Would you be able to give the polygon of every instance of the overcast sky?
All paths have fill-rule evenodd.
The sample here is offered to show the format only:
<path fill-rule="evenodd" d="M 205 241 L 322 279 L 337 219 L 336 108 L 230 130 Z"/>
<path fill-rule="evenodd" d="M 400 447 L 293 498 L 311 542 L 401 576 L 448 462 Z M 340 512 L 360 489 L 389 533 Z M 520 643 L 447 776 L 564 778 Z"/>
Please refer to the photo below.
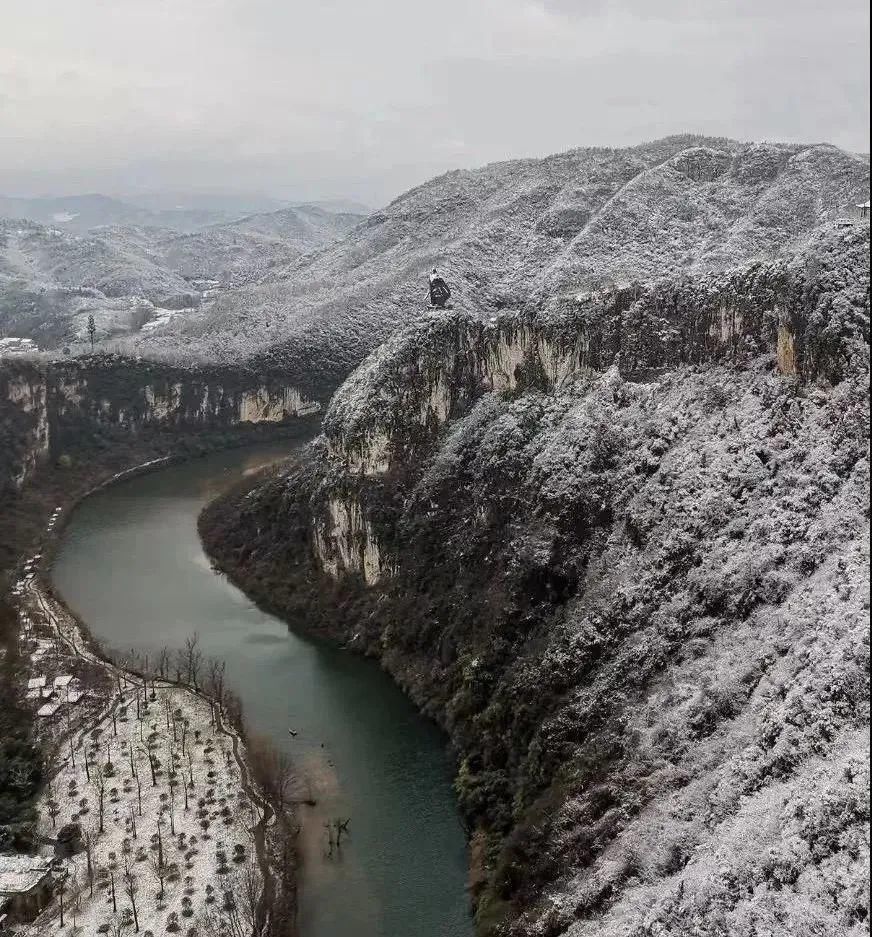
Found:
<path fill-rule="evenodd" d="M 827 141 L 856 151 L 869 151 L 869 0 L 354 0 L 0 0 L 0 194 L 128 193 L 156 189 L 256 192 L 292 199 L 347 197 L 377 205 L 438 172 L 510 157 L 541 155 L 577 146 L 631 144 L 676 132 L 693 131 L 754 140 Z"/>

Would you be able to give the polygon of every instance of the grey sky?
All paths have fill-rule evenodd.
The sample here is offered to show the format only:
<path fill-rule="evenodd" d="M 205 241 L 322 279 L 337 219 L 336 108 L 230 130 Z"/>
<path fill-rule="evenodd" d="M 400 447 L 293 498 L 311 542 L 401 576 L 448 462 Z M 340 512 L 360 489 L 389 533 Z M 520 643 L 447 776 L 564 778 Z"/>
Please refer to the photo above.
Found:
<path fill-rule="evenodd" d="M 443 170 L 517 156 L 541 155 L 580 145 L 633 143 L 684 130 L 752 139 L 828 141 L 852 150 L 869 150 L 869 17 L 867 0 L 489 0 L 0 0 L 0 193 L 9 195 L 202 189 L 257 192 L 290 198 L 354 197 L 375 205 Z"/>

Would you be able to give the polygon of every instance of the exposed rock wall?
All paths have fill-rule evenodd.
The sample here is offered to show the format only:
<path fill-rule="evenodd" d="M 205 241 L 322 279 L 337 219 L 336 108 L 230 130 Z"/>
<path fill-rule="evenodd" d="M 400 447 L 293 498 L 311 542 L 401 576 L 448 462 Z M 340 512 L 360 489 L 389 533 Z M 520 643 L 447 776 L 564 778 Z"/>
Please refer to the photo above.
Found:
<path fill-rule="evenodd" d="M 202 526 L 212 555 L 250 594 L 304 626 L 320 627 L 381 660 L 421 707 L 448 730 L 461 760 L 455 786 L 472 835 L 472 878 L 479 933 L 532 937 L 624 937 L 628 934 L 753 934 L 762 927 L 778 937 L 868 933 L 868 665 L 869 331 L 868 239 L 849 234 L 787 264 L 746 268 L 724 276 L 572 298 L 528 315 L 505 314 L 484 325 L 461 315 L 434 317 L 370 358 L 337 394 L 311 459 L 208 511 Z"/>
<path fill-rule="evenodd" d="M 3 483 L 19 488 L 45 459 L 62 454 L 69 447 L 76 448 L 97 429 L 111 438 L 157 430 L 180 431 L 218 430 L 247 424 L 276 423 L 319 412 L 322 403 L 308 399 L 278 374 L 260 374 L 240 369 L 224 368 L 185 370 L 131 359 L 95 356 L 87 359 L 41 365 L 18 361 L 0 361 L 0 413 L 4 430 Z"/>
<path fill-rule="evenodd" d="M 381 552 L 376 539 L 371 521 L 366 516 L 360 502 L 354 496 L 344 497 L 335 496 L 328 499 L 323 513 L 319 518 L 313 533 L 317 554 L 324 570 L 335 576 L 350 573 L 359 573 L 367 585 L 375 585 L 385 572 L 382 566 Z"/>
<path fill-rule="evenodd" d="M 358 497 L 353 488 L 366 486 L 366 478 L 404 473 L 430 451 L 447 422 L 466 413 L 487 393 L 515 395 L 528 389 L 553 394 L 573 382 L 589 382 L 612 367 L 624 379 L 647 381 L 668 369 L 724 363 L 743 366 L 765 355 L 783 378 L 828 384 L 840 380 L 852 356 L 868 342 L 868 324 L 855 316 L 848 294 L 861 304 L 865 297 L 862 282 L 853 284 L 856 294 L 850 294 L 844 272 L 826 266 L 837 262 L 862 273 L 869 229 L 847 231 L 814 248 L 814 255 L 774 264 L 759 264 L 724 275 L 678 280 L 578 296 L 534 313 L 506 312 L 484 322 L 465 314 L 438 314 L 389 341 L 351 376 L 335 395 L 324 421 L 330 471 L 320 493 L 334 507 L 340 499 Z M 354 525 L 322 522 L 316 548 L 324 570 L 334 574 L 363 568 L 357 563 L 336 562 L 335 556 L 355 557 L 365 520 Z M 390 569 L 368 529 L 365 540 Z M 355 516 L 358 508 L 348 503 L 344 513 Z"/>
<path fill-rule="evenodd" d="M 45 374 L 40 368 L 30 369 L 17 366 L 8 369 L 0 368 L 0 450 L 0 491 L 7 483 L 19 488 L 35 470 L 41 460 L 47 457 L 50 445 L 48 386 Z"/>

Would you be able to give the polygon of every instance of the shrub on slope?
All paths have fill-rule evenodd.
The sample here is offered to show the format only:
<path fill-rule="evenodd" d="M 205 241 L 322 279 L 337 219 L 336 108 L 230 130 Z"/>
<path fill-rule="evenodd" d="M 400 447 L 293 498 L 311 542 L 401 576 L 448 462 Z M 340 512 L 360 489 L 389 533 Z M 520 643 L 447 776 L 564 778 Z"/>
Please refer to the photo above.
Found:
<path fill-rule="evenodd" d="M 626 348 L 603 343 L 597 374 L 584 369 L 555 386 L 532 381 L 503 393 L 462 394 L 448 424 L 421 437 L 419 400 L 409 393 L 410 381 L 438 383 L 440 370 L 477 352 L 460 341 L 428 347 L 424 327 L 396 337 L 341 390 L 327 422 L 331 447 L 380 427 L 418 440 L 399 460 L 366 476 L 351 473 L 324 444 L 314 449 L 314 465 L 292 469 L 207 512 L 202 529 L 217 560 L 257 598 L 305 625 L 322 627 L 381 659 L 421 706 L 445 725 L 461 757 L 456 789 L 472 834 L 479 932 L 524 935 L 736 934 L 835 935 L 868 933 L 868 504 L 869 490 L 868 229 L 835 229 L 774 271 L 755 266 L 723 276 L 665 283 L 642 294 L 649 318 L 671 303 L 689 328 L 710 288 L 763 290 L 780 281 L 810 366 L 803 379 L 777 373 L 774 345 L 750 345 L 727 362 L 677 356 L 656 374 L 621 374 Z M 348 571 L 333 582 L 311 562 L 330 503 L 357 505 L 380 549 L 381 578 L 373 588 Z M 567 329 L 609 311 L 582 297 L 552 311 Z M 433 335 L 476 335 L 446 324 Z M 653 330 L 648 337 L 668 352 L 672 345 Z"/>

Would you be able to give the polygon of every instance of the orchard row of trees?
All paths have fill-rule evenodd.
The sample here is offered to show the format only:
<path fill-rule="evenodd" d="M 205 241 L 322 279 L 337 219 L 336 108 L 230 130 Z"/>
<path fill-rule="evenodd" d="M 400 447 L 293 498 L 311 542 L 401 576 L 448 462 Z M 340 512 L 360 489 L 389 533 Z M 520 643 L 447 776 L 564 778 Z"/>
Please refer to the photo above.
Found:
<path fill-rule="evenodd" d="M 187 687 L 206 699 L 210 707 L 210 726 L 220 729 L 224 723 L 232 726 L 245 741 L 247 764 L 252 778 L 275 809 L 280 842 L 274 844 L 272 868 L 277 880 L 266 885 L 258 912 L 269 920 L 276 935 L 293 925 L 297 908 L 296 840 L 300 829 L 289 812 L 292 803 L 315 804 L 310 785 L 301 790 L 291 757 L 276 747 L 268 737 L 246 730 L 240 697 L 227 686 L 225 661 L 205 655 L 196 632 L 186 638 L 182 647 L 175 649 L 164 646 L 154 652 L 132 649 L 122 652 L 107 652 L 106 656 L 131 680 L 142 679 L 142 684 L 134 689 L 134 705 L 138 719 L 147 699 L 155 699 L 160 681 Z M 240 901 L 225 901 L 208 908 L 199 922 L 206 933 L 231 937 L 251 933 L 250 921 L 255 909 L 251 900 L 252 876 L 260 877 L 256 866 L 244 874 L 238 869 L 234 879 L 234 890 L 239 889 L 244 898 Z M 190 773 L 190 757 L 187 751 L 189 727 L 166 708 L 164 719 L 182 758 L 187 758 Z M 172 827 L 175 798 L 170 795 L 167 817 Z M 149 753 L 148 763 L 151 780 L 155 784 L 155 761 Z M 187 786 L 182 784 L 185 811 L 188 805 Z M 118 672 L 118 692 L 120 698 L 124 677 Z M 334 841 L 338 847 L 341 836 L 337 828 Z M 139 793 L 141 780 L 137 775 L 135 779 Z"/>
<path fill-rule="evenodd" d="M 210 705 L 212 726 L 216 724 L 216 719 L 224 719 L 238 731 L 244 731 L 241 699 L 226 684 L 226 663 L 216 658 L 206 656 L 201 649 L 199 636 L 196 632 L 185 639 L 183 647 L 174 650 L 165 645 L 154 653 L 133 648 L 125 652 L 105 651 L 107 657 L 119 668 L 132 677 L 137 676 L 141 678 L 143 692 L 147 692 L 150 684 L 153 693 L 158 680 L 185 686 L 206 698 Z"/>

